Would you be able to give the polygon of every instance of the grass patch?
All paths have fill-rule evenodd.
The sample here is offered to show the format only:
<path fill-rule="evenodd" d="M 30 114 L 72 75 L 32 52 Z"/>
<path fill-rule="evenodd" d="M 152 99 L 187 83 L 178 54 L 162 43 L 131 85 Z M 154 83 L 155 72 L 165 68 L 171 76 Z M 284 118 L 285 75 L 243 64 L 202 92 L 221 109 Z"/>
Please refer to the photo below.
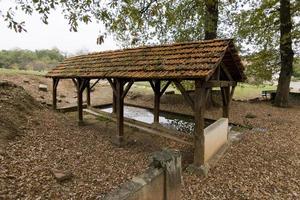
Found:
<path fill-rule="evenodd" d="M 257 97 L 261 97 L 261 92 L 265 90 L 276 90 L 276 86 L 274 85 L 260 84 L 262 85 L 253 85 L 245 83 L 239 83 L 235 89 L 234 98 L 233 96 L 234 99 L 243 100 L 255 98 Z M 134 87 L 135 91 L 143 91 L 143 92 L 147 91 L 152 94 L 152 90 L 148 82 L 138 82 L 134 84 Z M 176 94 L 180 94 L 180 92 L 171 85 L 170 84 L 169 89 L 174 90 Z"/>
<path fill-rule="evenodd" d="M 236 88 L 235 87 L 234 97 L 232 98 L 237 99 L 249 99 L 259 97 L 261 97 L 261 92 L 265 90 L 276 90 L 276 86 L 274 85 L 252 85 L 244 83 L 240 83 L 242 84 L 238 84 Z"/>
<path fill-rule="evenodd" d="M 300 79 L 300 58 L 295 58 L 293 71 L 293 80 L 295 81 L 299 81 Z"/>
<path fill-rule="evenodd" d="M 34 75 L 43 76 L 48 72 L 46 71 L 41 71 L 27 70 L 11 69 L 0 68 L 0 74 L 4 74 L 13 75 L 21 74 Z"/>
<path fill-rule="evenodd" d="M 105 117 L 99 116 L 97 116 L 96 119 L 103 122 L 108 122 L 112 121 L 112 120 Z"/>

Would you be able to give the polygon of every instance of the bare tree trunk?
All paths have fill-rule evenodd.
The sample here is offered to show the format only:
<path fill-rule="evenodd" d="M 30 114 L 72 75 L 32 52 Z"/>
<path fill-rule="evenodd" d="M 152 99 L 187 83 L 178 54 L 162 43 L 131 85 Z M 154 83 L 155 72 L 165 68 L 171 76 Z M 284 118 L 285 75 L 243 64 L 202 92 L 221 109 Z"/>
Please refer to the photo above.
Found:
<path fill-rule="evenodd" d="M 217 37 L 218 16 L 218 0 L 205 0 L 205 25 L 204 29 L 205 33 L 205 40 L 214 39 Z M 216 105 L 216 104 L 213 100 L 212 88 L 211 90 L 210 88 L 208 98 L 206 102 L 206 107 L 212 107 Z"/>
<path fill-rule="evenodd" d="M 215 39 L 217 36 L 218 15 L 218 0 L 205 0 L 205 7 L 206 5 L 205 14 L 205 35 L 205 40 L 211 39 Z"/>
<path fill-rule="evenodd" d="M 276 95 L 274 104 L 277 106 L 282 107 L 287 107 L 288 105 L 289 90 L 290 82 L 293 70 L 293 56 L 294 54 L 292 48 L 291 30 L 292 28 L 290 9 L 290 0 L 280 0 L 280 46 L 281 66 L 280 75 L 279 77 Z"/>

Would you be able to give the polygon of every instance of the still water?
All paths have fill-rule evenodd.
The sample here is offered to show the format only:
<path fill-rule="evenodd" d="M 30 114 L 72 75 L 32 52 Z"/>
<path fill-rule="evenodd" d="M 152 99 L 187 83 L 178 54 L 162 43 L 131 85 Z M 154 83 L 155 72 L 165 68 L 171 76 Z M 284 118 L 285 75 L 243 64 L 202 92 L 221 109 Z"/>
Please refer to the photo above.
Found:
<path fill-rule="evenodd" d="M 159 120 L 160 124 L 165 127 L 173 129 L 190 134 L 194 133 L 194 127 L 195 125 L 193 117 L 178 114 L 166 113 L 161 111 L 160 113 Z M 143 108 L 141 108 L 130 106 L 124 106 L 124 117 L 150 124 L 154 122 L 153 121 L 154 116 L 151 110 Z M 111 113 L 112 111 L 112 107 L 108 107 L 106 108 L 102 108 L 101 110 L 105 112 Z"/>

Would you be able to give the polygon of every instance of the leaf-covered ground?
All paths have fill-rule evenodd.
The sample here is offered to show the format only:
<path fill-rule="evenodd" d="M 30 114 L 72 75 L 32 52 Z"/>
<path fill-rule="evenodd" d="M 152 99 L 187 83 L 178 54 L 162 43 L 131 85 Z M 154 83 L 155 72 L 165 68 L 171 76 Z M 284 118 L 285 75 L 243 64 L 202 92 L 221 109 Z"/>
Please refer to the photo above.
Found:
<path fill-rule="evenodd" d="M 5 154 L 0 154 L 0 199 L 34 199 L 38 198 L 45 199 L 93 199 L 117 187 L 121 183 L 142 172 L 148 164 L 148 157 L 151 153 L 164 147 L 177 147 L 189 153 L 189 149 L 172 142 L 149 136 L 134 135 L 128 145 L 122 148 L 118 148 L 111 143 L 111 138 L 115 133 L 114 123 L 84 116 L 88 123 L 86 126 L 78 127 L 74 116 L 54 112 L 42 106 L 29 107 L 30 113 L 26 108 L 13 105 L 18 101 L 28 103 L 28 96 L 22 92 L 14 89 L 9 93 L 1 91 L 1 102 L 7 101 L 11 102 L 5 106 L 6 110 L 1 107 L 1 122 L 5 122 L 6 118 L 12 121 L 24 110 L 29 113 L 21 119 L 13 122 L 15 127 L 22 130 L 21 134 L 8 143 Z M 300 199 L 300 108 L 297 104 L 290 108 L 284 109 L 273 107 L 269 102 L 238 102 L 234 101 L 231 106 L 230 121 L 254 128 L 245 132 L 241 141 L 233 144 L 225 155 L 210 172 L 206 178 L 196 176 L 183 170 L 182 199 Z M 36 92 L 39 82 L 51 84 L 41 77 L 20 76 L 20 78 L 11 77 L 15 83 L 21 85 L 38 100 L 51 101 L 51 93 Z M 162 100 L 162 109 L 186 113 L 192 113 L 187 105 L 182 103 L 182 99 L 176 97 L 164 96 Z M 70 180 L 62 183 L 57 182 L 50 171 L 57 168 L 70 171 L 75 175 Z M 150 95 L 138 95 L 130 93 L 127 102 L 150 106 L 153 101 Z M 59 85 L 71 96 L 63 99 L 73 98 L 74 93 L 72 83 Z M 222 115 L 219 109 L 207 111 L 207 117 L 216 117 Z M 105 96 L 103 89 L 101 93 L 96 92 L 92 95 Z M 10 99 L 24 97 L 24 98 L 13 103 Z M 30 83 L 23 83 L 24 79 L 29 79 Z M 39 98 L 42 94 L 44 99 Z"/>

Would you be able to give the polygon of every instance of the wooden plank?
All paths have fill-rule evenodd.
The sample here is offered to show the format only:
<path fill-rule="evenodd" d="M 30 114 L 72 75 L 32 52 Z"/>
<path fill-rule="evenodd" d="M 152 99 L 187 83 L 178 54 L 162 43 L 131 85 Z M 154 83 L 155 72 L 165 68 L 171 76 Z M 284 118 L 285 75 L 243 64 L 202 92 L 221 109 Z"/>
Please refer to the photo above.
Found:
<path fill-rule="evenodd" d="M 113 95 L 112 108 L 112 113 L 115 114 L 116 114 L 116 96 L 114 92 L 113 91 L 112 97 Z"/>
<path fill-rule="evenodd" d="M 87 106 L 90 106 L 91 104 L 91 100 L 90 95 L 91 91 L 90 84 L 90 80 L 88 79 L 86 83 L 86 92 L 87 102 Z"/>
<path fill-rule="evenodd" d="M 127 94 L 134 82 L 134 80 L 130 80 L 127 84 L 125 89 L 122 95 L 123 100 L 125 98 Z"/>
<path fill-rule="evenodd" d="M 235 89 L 236 86 L 232 86 L 232 90 L 231 88 L 229 103 L 230 103 L 233 97 Z"/>
<path fill-rule="evenodd" d="M 83 83 L 83 80 L 79 78 L 77 80 L 77 102 L 78 118 L 78 123 L 80 126 L 83 122 L 83 108 L 82 103 L 83 105 L 82 95 L 82 91 L 80 87 Z"/>
<path fill-rule="evenodd" d="M 224 64 L 223 62 L 221 66 L 221 67 L 228 79 L 228 80 L 233 81 L 234 81 L 234 80 L 231 75 L 227 68 Z"/>
<path fill-rule="evenodd" d="M 220 87 L 236 86 L 238 84 L 234 81 L 223 81 L 211 80 L 206 82 L 205 81 L 204 86 L 205 88 Z"/>
<path fill-rule="evenodd" d="M 94 87 L 101 79 L 97 79 L 96 83 L 95 81 L 94 83 L 90 88 L 91 91 Z"/>
<path fill-rule="evenodd" d="M 116 95 L 117 94 L 116 87 L 116 80 L 113 81 L 111 78 L 107 78 L 108 81 L 111 86 L 112 89 L 114 94 Z"/>
<path fill-rule="evenodd" d="M 204 164 L 204 153 L 205 145 L 204 147 L 205 142 L 204 131 L 204 114 L 205 110 L 206 96 L 207 90 L 204 86 L 204 82 L 200 80 L 195 80 L 195 103 L 194 114 L 195 122 L 194 143 L 194 165 L 198 167 L 199 167 Z"/>
<path fill-rule="evenodd" d="M 78 86 L 77 82 L 75 78 L 73 78 L 71 79 L 77 89 Z"/>
<path fill-rule="evenodd" d="M 223 108 L 222 106 L 223 113 L 222 115 L 224 118 L 228 118 L 229 116 L 229 104 L 230 92 L 230 88 L 228 87 L 221 87 L 222 96 Z"/>
<path fill-rule="evenodd" d="M 122 145 L 121 144 L 124 140 L 124 103 L 124 99 L 122 98 L 124 86 L 123 81 L 122 79 L 115 79 L 116 89 L 116 109 L 117 127 L 116 131 L 117 129 L 116 141 L 118 145 Z"/>
<path fill-rule="evenodd" d="M 53 78 L 53 89 L 52 93 L 53 91 L 52 98 L 53 96 L 52 101 L 52 106 L 53 110 L 56 110 L 57 108 L 57 87 L 60 79 L 58 78 Z"/>
<path fill-rule="evenodd" d="M 177 88 L 181 93 L 185 99 L 191 107 L 194 111 L 194 102 L 192 98 L 190 96 L 186 91 L 185 89 L 180 82 L 176 80 L 175 82 L 174 80 L 174 83 Z"/>
<path fill-rule="evenodd" d="M 161 84 L 160 80 L 155 80 L 154 85 L 154 123 L 159 123 L 159 115 L 160 99 L 160 88 Z"/>
<path fill-rule="evenodd" d="M 160 94 L 160 98 L 164 93 L 168 87 L 171 83 L 171 81 L 168 81 L 165 86 L 164 86 L 160 92 L 159 96 Z"/>
<path fill-rule="evenodd" d="M 149 82 L 151 87 L 153 91 L 155 91 L 155 87 L 153 82 L 152 81 L 151 79 Z"/>

